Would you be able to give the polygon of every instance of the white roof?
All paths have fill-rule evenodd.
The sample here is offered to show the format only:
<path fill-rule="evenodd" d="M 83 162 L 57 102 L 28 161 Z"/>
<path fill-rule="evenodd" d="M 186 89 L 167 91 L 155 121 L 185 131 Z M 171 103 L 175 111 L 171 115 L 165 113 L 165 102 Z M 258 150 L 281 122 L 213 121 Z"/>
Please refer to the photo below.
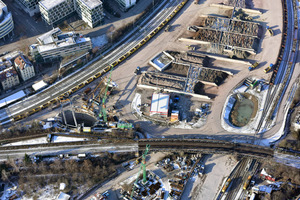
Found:
<path fill-rule="evenodd" d="M 32 85 L 32 88 L 36 91 L 47 86 L 49 84 L 46 83 L 42 80 Z"/>
<path fill-rule="evenodd" d="M 151 106 L 150 110 L 150 114 L 157 114 L 166 115 L 168 114 L 169 104 L 170 95 L 169 94 L 155 93 L 152 96 Z"/>
<path fill-rule="evenodd" d="M 62 3 L 66 1 L 67 0 L 43 0 L 38 3 L 40 4 L 48 10 L 52 9 L 53 7 L 57 6 Z"/>
<path fill-rule="evenodd" d="M 54 41 L 53 34 L 60 34 L 61 32 L 61 31 L 58 27 L 56 28 L 51 30 L 38 37 L 37 40 L 43 44 L 47 44 L 55 42 Z"/>
<path fill-rule="evenodd" d="M 64 183 L 60 183 L 60 187 L 59 188 L 60 190 L 64 190 L 66 186 L 66 184 Z"/>
<path fill-rule="evenodd" d="M 20 91 L 9 96 L 5 98 L 0 100 L 0 108 L 6 105 L 7 104 L 8 104 L 17 100 L 26 96 L 26 95 L 22 89 L 21 91 Z"/>
<path fill-rule="evenodd" d="M 99 0 L 79 0 L 89 8 L 92 9 L 102 4 L 103 3 Z"/>
<path fill-rule="evenodd" d="M 58 195 L 57 200 L 69 200 L 70 199 L 70 195 L 66 194 L 67 193 L 60 192 L 59 197 Z"/>

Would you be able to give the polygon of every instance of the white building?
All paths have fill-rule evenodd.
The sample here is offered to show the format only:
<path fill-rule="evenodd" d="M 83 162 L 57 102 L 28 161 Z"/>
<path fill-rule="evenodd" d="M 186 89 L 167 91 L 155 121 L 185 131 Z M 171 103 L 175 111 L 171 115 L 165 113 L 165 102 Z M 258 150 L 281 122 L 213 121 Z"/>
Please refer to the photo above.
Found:
<path fill-rule="evenodd" d="M 66 17 L 73 13 L 75 11 L 74 2 L 73 0 L 43 0 L 39 2 L 39 7 L 43 20 L 50 25 L 53 25 L 54 23 L 58 23 Z"/>
<path fill-rule="evenodd" d="M 14 62 L 16 69 L 19 73 L 23 81 L 25 81 L 35 76 L 35 72 L 34 67 L 32 64 L 25 56 L 21 55 L 14 60 Z"/>
<path fill-rule="evenodd" d="M 92 47 L 91 39 L 87 37 L 85 39 L 82 35 L 74 33 L 75 32 L 62 33 L 59 28 L 55 28 L 39 37 L 37 39 L 39 42 L 39 44 L 34 44 L 30 46 L 31 55 L 35 57 L 36 60 L 40 58 L 40 57 L 45 61 L 50 61 L 53 59 L 61 58 L 69 55 L 73 55 L 77 53 L 78 52 L 86 52 L 93 48 Z"/>
<path fill-rule="evenodd" d="M 39 7 L 38 2 L 41 0 L 17 0 L 17 1 L 21 6 L 25 12 L 27 12 L 30 16 L 34 16 L 33 15 L 40 12 L 39 10 Z"/>
<path fill-rule="evenodd" d="M 99 0 L 76 0 L 76 10 L 78 14 L 82 19 L 84 21 L 92 28 L 101 23 L 102 23 L 104 17 L 103 14 L 103 6 L 101 1 Z"/>
<path fill-rule="evenodd" d="M 9 12 L 8 11 L 6 4 L 5 4 L 0 0 L 0 39 L 4 38 L 6 36 L 13 31 L 14 27 L 14 25 L 11 13 Z"/>
<path fill-rule="evenodd" d="M 170 95 L 168 94 L 157 93 L 153 93 L 152 98 L 150 110 L 150 116 L 153 115 L 160 115 L 166 117 L 168 116 L 169 107 Z"/>
<path fill-rule="evenodd" d="M 9 61 L 8 61 L 0 63 L 0 80 L 3 90 L 6 90 L 10 88 L 19 84 L 19 78 L 17 72 L 12 65 L 13 64 Z"/>
<path fill-rule="evenodd" d="M 101 23 L 102 23 L 104 17 L 103 10 L 103 6 L 101 0 L 43 0 L 39 2 L 39 8 L 42 17 L 45 22 L 51 25 L 59 23 L 68 16 L 72 14 L 76 11 L 79 16 L 92 28 Z M 18 0 L 21 1 L 29 1 L 27 0 Z"/>
<path fill-rule="evenodd" d="M 132 7 L 136 4 L 136 0 L 115 0 L 119 5 L 123 11 L 127 11 L 128 9 Z"/>

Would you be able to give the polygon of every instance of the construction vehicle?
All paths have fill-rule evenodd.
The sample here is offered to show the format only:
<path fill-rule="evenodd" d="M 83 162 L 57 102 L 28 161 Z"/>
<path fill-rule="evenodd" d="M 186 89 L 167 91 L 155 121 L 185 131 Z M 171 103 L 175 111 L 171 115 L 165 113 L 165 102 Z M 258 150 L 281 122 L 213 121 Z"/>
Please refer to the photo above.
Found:
<path fill-rule="evenodd" d="M 273 64 L 271 62 L 270 66 L 269 66 L 266 68 L 264 70 L 265 73 L 269 72 L 273 67 Z"/>
<path fill-rule="evenodd" d="M 250 84 L 250 85 L 252 89 L 260 82 L 256 80 L 255 80 Z"/>
<path fill-rule="evenodd" d="M 231 180 L 232 179 L 228 178 L 222 189 L 223 194 L 225 191 L 226 191 L 230 184 Z"/>
<path fill-rule="evenodd" d="M 260 63 L 256 62 L 255 63 L 250 66 L 249 66 L 248 70 L 250 71 L 254 69 L 258 66 L 258 64 Z"/>
<path fill-rule="evenodd" d="M 170 28 L 170 25 L 167 25 L 165 29 L 165 32 L 168 32 Z"/>
<path fill-rule="evenodd" d="M 143 155 L 142 156 L 142 161 L 138 174 L 137 178 L 133 186 L 132 191 L 130 197 L 131 200 L 134 198 L 132 198 L 135 190 L 135 187 L 138 186 L 138 182 L 141 170 L 143 170 L 143 178 L 142 183 L 145 184 L 146 184 L 147 180 L 146 173 L 146 156 L 148 153 L 150 146 L 151 145 L 147 144 Z"/>
<path fill-rule="evenodd" d="M 274 34 L 272 29 L 268 26 L 266 27 L 268 32 L 269 32 L 270 36 L 273 36 Z"/>
<path fill-rule="evenodd" d="M 250 181 L 252 177 L 253 176 L 249 175 L 246 181 L 243 186 L 243 190 L 246 190 L 248 188 Z"/>
<path fill-rule="evenodd" d="M 194 50 L 193 51 L 195 50 L 195 46 L 189 45 L 185 46 L 190 50 Z"/>
<path fill-rule="evenodd" d="M 135 73 L 134 71 L 135 75 L 141 74 L 140 73 L 140 67 L 138 66 L 135 71 Z"/>

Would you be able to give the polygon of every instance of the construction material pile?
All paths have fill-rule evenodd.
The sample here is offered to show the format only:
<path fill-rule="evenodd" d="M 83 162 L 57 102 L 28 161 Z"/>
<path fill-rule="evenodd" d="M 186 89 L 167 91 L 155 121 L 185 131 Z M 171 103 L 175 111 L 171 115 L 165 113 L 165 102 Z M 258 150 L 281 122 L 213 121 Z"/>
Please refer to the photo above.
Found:
<path fill-rule="evenodd" d="M 246 21 L 231 20 L 231 23 L 228 30 L 230 32 L 243 34 L 253 36 L 257 36 L 258 34 L 259 29 L 259 25 L 257 23 L 245 22 Z"/>
<path fill-rule="evenodd" d="M 196 24 L 198 31 L 194 34 L 193 39 L 211 43 L 211 47 L 214 51 L 218 49 L 221 44 L 221 52 L 223 47 L 229 46 L 233 49 L 239 49 L 243 51 L 249 51 L 254 52 L 257 50 L 259 41 L 259 35 L 261 27 L 258 23 L 233 19 L 226 18 L 222 17 L 208 16 L 201 16 Z"/>
<path fill-rule="evenodd" d="M 246 4 L 245 0 L 227 0 L 227 3 L 225 3 L 229 6 L 238 7 L 242 8 L 246 8 Z"/>
<path fill-rule="evenodd" d="M 195 35 L 193 38 L 194 39 L 208 42 L 217 43 L 219 42 L 221 35 L 222 32 L 221 31 L 208 29 L 201 28 Z"/>
<path fill-rule="evenodd" d="M 176 76 L 175 76 L 159 73 L 148 72 L 143 74 L 142 75 L 139 82 L 141 82 L 138 84 L 146 85 L 154 87 L 167 88 L 165 89 L 179 90 L 183 92 L 186 80 L 187 79 Z"/>
<path fill-rule="evenodd" d="M 198 77 L 199 81 L 215 83 L 217 85 L 219 85 L 227 78 L 228 74 L 224 72 L 210 69 L 206 68 L 202 68 Z"/>
<path fill-rule="evenodd" d="M 255 49 L 257 45 L 256 44 L 258 43 L 258 39 L 255 37 L 244 35 L 237 34 L 233 33 L 223 32 L 222 38 L 220 44 L 228 45 L 230 46 L 246 48 L 251 49 Z"/>
<path fill-rule="evenodd" d="M 228 18 L 219 17 L 209 16 L 201 16 L 199 22 L 200 20 L 200 22 L 199 26 L 202 27 L 213 29 L 219 30 L 223 30 L 226 31 L 230 24 L 230 19 Z"/>

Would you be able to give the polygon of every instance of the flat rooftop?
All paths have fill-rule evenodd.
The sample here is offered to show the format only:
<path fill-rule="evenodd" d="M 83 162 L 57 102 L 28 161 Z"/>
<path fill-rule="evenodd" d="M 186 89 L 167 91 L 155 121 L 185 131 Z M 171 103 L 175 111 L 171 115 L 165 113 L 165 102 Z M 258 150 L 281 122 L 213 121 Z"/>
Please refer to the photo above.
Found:
<path fill-rule="evenodd" d="M 166 115 L 168 114 L 169 106 L 170 95 L 169 94 L 155 93 L 152 96 L 151 106 L 150 110 L 150 114 L 155 114 Z"/>
<path fill-rule="evenodd" d="M 98 6 L 102 4 L 103 3 L 99 0 L 79 0 L 84 4 L 88 7 L 88 8 L 93 9 Z"/>
<path fill-rule="evenodd" d="M 48 10 L 49 10 L 58 5 L 66 1 L 67 0 L 43 0 L 38 3 L 40 4 L 45 8 Z"/>

